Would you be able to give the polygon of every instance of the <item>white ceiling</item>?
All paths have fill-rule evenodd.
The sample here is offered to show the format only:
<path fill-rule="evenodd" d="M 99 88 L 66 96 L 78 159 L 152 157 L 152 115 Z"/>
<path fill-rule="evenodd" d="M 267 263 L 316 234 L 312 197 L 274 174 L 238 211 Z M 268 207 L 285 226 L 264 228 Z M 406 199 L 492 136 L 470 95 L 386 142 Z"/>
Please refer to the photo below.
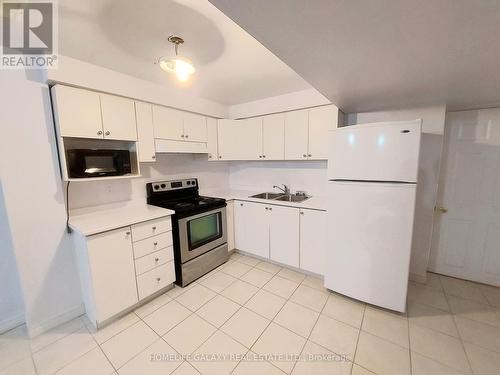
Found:
<path fill-rule="evenodd" d="M 480 108 L 500 105 L 500 0 L 323 0 L 308 1 L 302 0 L 210 0 L 219 8 L 297 72 L 325 96 L 348 113 L 433 104 L 447 104 L 448 109 Z"/>
<path fill-rule="evenodd" d="M 179 86 L 187 93 L 228 105 L 232 105 L 311 88 L 307 82 L 252 37 L 206 0 L 95 0 L 91 1 L 71 0 L 59 0 L 59 50 L 61 54 L 147 80 L 169 86 Z M 197 71 L 192 80 L 186 84 L 179 83 L 173 75 L 164 72 L 153 62 L 160 56 L 173 54 L 173 46 L 167 42 L 167 37 L 173 33 L 182 36 L 186 42 L 178 51 L 193 60 Z"/>

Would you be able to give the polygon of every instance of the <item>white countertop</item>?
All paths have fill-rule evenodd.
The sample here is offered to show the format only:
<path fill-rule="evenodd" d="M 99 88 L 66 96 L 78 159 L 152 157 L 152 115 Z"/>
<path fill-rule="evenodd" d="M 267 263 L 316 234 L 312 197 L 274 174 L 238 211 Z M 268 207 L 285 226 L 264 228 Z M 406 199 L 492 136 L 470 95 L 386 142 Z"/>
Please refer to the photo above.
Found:
<path fill-rule="evenodd" d="M 69 223 L 71 228 L 87 236 L 127 226 L 133 224 L 158 218 L 173 215 L 174 211 L 142 203 L 133 202 L 127 201 L 97 206 L 81 208 L 70 211 L 70 219 Z"/>
<path fill-rule="evenodd" d="M 223 198 L 227 200 L 241 200 L 262 203 L 307 209 L 326 210 L 326 203 L 327 201 L 325 197 L 313 196 L 302 202 L 288 202 L 256 198 L 250 198 L 251 195 L 254 195 L 265 191 L 250 191 L 244 190 L 222 189 L 212 188 L 214 189 L 201 189 L 200 195 Z"/>

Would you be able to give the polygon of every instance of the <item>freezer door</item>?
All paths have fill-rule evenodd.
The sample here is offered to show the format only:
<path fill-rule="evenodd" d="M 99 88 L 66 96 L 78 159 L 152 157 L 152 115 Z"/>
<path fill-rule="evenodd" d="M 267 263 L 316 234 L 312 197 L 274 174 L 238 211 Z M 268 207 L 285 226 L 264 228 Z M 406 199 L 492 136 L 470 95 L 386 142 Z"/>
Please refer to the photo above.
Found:
<path fill-rule="evenodd" d="M 329 179 L 388 181 L 394 181 L 417 182 L 421 127 L 421 120 L 414 121 L 379 123 L 349 126 L 330 131 L 329 156 L 328 163 Z"/>
<path fill-rule="evenodd" d="M 324 281 L 327 288 L 350 297 L 385 308 L 402 312 L 405 311 L 414 215 L 416 184 L 361 183 L 330 182 L 329 187 L 327 256 Z"/>

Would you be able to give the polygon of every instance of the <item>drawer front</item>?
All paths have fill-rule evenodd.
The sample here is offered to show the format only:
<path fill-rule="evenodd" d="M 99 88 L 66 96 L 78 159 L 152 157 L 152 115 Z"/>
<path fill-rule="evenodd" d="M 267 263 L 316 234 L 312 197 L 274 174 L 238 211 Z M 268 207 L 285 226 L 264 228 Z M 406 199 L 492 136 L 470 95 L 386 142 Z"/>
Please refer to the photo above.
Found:
<path fill-rule="evenodd" d="M 175 275 L 174 262 L 170 261 L 162 266 L 157 267 L 152 270 L 145 273 L 137 277 L 137 284 L 138 288 L 139 300 L 141 300 L 147 297 L 161 289 L 169 285 L 175 281 Z"/>
<path fill-rule="evenodd" d="M 147 238 L 143 240 L 133 243 L 134 258 L 139 258 L 157 251 L 168 247 L 173 245 L 172 232 L 167 232 L 151 237 Z"/>
<path fill-rule="evenodd" d="M 133 225 L 132 226 L 132 238 L 134 242 L 139 241 L 152 236 L 172 230 L 171 221 L 170 217 L 166 217 L 145 222 Z"/>
<path fill-rule="evenodd" d="M 174 255 L 173 254 L 173 247 L 172 246 L 160 250 L 135 260 L 135 270 L 137 275 L 140 275 L 144 273 L 168 262 L 169 261 L 173 260 Z"/>

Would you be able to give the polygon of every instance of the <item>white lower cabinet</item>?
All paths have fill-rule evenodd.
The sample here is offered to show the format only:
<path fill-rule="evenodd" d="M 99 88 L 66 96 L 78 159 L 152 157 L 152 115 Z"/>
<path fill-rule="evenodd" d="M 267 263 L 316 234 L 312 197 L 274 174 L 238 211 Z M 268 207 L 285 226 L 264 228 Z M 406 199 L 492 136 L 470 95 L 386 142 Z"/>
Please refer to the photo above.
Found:
<path fill-rule="evenodd" d="M 235 229 L 235 244 L 237 249 L 265 258 L 269 258 L 269 223 L 268 212 L 264 204 L 242 201 L 235 201 L 234 211 Z"/>
<path fill-rule="evenodd" d="M 226 209 L 227 231 L 227 237 L 228 251 L 235 249 L 235 242 L 234 221 L 234 201 L 228 201 L 227 204 Z"/>
<path fill-rule="evenodd" d="M 269 227 L 270 259 L 274 261 L 299 268 L 299 212 L 298 208 L 279 206 L 268 206 L 269 216 Z"/>
<path fill-rule="evenodd" d="M 326 255 L 326 220 L 327 212 L 323 211 L 308 209 L 300 209 L 300 257 L 299 268 L 321 275 L 324 275 L 324 267 Z"/>

